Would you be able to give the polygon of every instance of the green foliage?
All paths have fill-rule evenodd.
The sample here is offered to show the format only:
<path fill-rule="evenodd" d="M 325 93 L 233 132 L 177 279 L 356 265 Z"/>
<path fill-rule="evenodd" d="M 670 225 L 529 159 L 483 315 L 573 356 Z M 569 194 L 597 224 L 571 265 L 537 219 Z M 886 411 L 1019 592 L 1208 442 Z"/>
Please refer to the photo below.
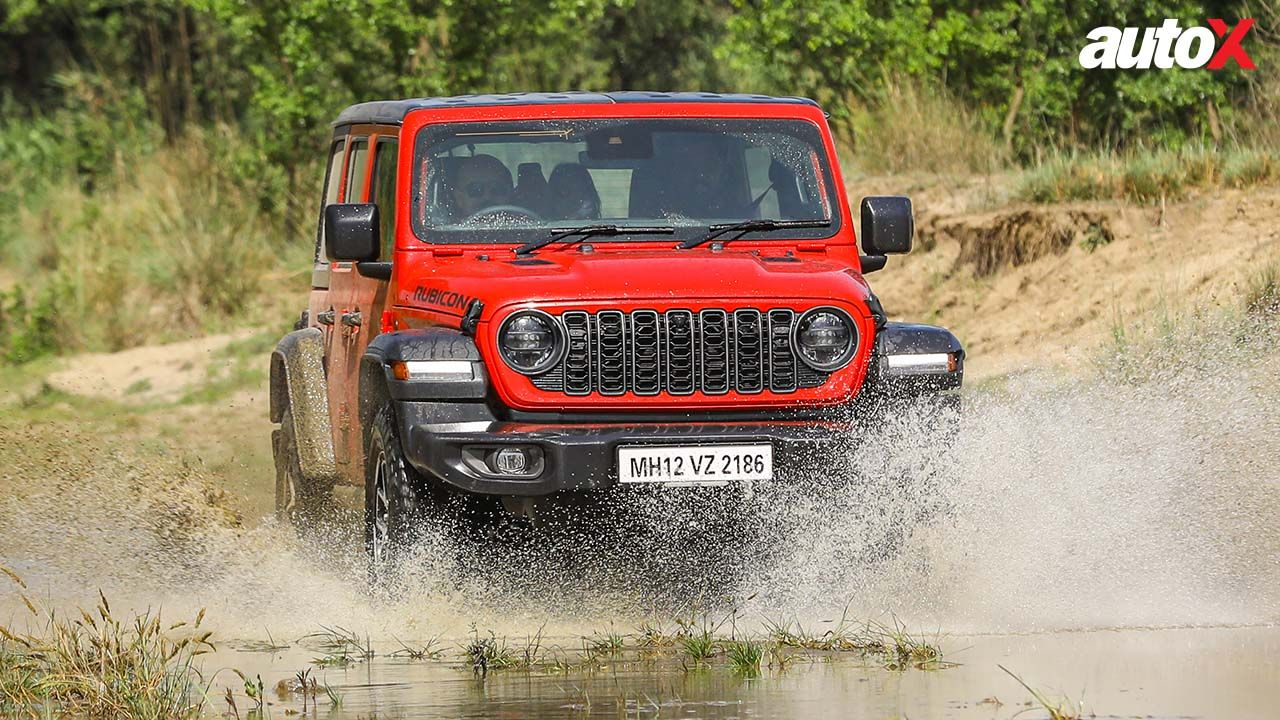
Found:
<path fill-rule="evenodd" d="M 143 118 L 171 141 L 192 123 L 243 123 L 265 163 L 281 169 L 290 193 L 309 179 L 302 172 L 336 112 L 351 102 L 394 96 L 576 88 L 747 90 L 809 95 L 824 103 L 847 141 L 875 148 L 874 125 L 858 118 L 893 113 L 900 99 L 884 80 L 934 85 L 962 102 L 972 122 L 1024 160 L 1037 160 L 1045 147 L 1115 150 L 1143 142 L 1162 148 L 1217 141 L 1253 116 L 1274 114 L 1273 81 L 1231 66 L 1224 71 L 1087 72 L 1076 61 L 1090 29 L 1102 25 L 1156 26 L 1167 17 L 1202 26 L 1205 17 L 1258 17 L 1258 29 L 1246 40 L 1255 57 L 1273 59 L 1276 18 L 1231 2 L 1086 0 L 1065 4 L 1051 0 L 852 0 L 735 0 L 732 7 L 708 0 L 373 0 L 336 4 L 328 0 L 53 0 L 0 0 L 0 58 L 17 71 L 0 81 L 0 91 L 25 104 L 61 103 L 71 97 L 82 110 L 87 87 L 96 101 L 95 122 L 134 124 Z M 89 169 L 105 163 L 112 134 L 81 133 L 82 161 Z"/>
<path fill-rule="evenodd" d="M 765 89 L 808 94 L 823 102 L 840 128 L 849 133 L 860 106 L 875 101 L 878 79 L 886 69 L 912 77 L 942 79 L 949 91 L 969 102 L 1021 157 L 1035 159 L 1040 146 L 1124 148 L 1143 137 L 1164 146 L 1212 139 L 1214 118 L 1232 106 L 1229 98 L 1244 91 L 1244 75 L 1236 69 L 1219 72 L 1174 70 L 1157 72 L 1085 72 L 1077 64 L 1087 31 L 1101 25 L 1156 26 L 1166 18 L 1179 18 L 1183 25 L 1204 24 L 1204 18 L 1247 16 L 1234 3 L 1201 3 L 1188 0 L 1148 0 L 1136 3 L 1113 0 L 1089 0 L 1067 4 L 1045 0 L 988 0 L 960 3 L 949 0 L 910 0 L 906 2 L 823 0 L 779 0 L 761 3 L 735 0 L 739 11 L 728 23 L 729 35 L 721 55 L 743 69 L 763 66 Z M 855 148 L 861 138 L 852 132 Z"/>
<path fill-rule="evenodd" d="M 312 245 L 314 225 L 301 232 L 288 230 L 277 214 L 263 212 L 263 198 L 280 190 L 272 176 L 256 177 L 240 167 L 246 149 L 231 141 L 231 132 L 191 129 L 171 146 L 124 143 L 112 149 L 112 161 L 93 171 L 66 160 L 75 154 L 75 136 L 47 136 L 43 144 L 15 160 L 0 154 L 0 178 L 14 178 L 5 188 L 17 200 L 0 206 L 0 262 L 17 283 L 0 295 L 0 362 L 25 362 L 51 353 L 89 349 L 120 349 L 145 342 L 178 338 L 196 332 L 221 329 L 244 318 L 274 321 L 267 278 L 284 266 L 293 269 L 298 290 Z M 11 125 L 0 131 L 0 145 L 21 145 L 29 127 L 44 128 L 43 120 L 29 125 Z M 150 131 L 141 125 L 136 134 L 146 137 Z"/>
<path fill-rule="evenodd" d="M 0 360 L 15 364 L 22 364 L 57 352 L 60 347 L 58 332 L 58 310 L 70 292 L 65 281 L 56 279 L 37 292 L 32 293 L 19 284 L 6 293 L 0 293 Z"/>

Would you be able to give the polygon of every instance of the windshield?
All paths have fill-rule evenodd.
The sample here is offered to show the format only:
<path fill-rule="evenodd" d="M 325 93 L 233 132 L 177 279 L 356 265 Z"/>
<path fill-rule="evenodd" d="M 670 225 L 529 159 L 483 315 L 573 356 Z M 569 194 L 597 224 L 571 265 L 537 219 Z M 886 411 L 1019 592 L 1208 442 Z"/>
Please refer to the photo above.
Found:
<path fill-rule="evenodd" d="M 677 239 L 704 235 L 709 226 L 755 219 L 830 222 L 828 227 L 785 229 L 754 233 L 751 238 L 811 238 L 831 236 L 838 227 L 833 177 L 817 126 L 802 120 L 708 119 L 638 119 L 630 118 L 432 124 L 421 129 L 416 142 L 413 200 L 414 232 L 428 242 L 526 243 L 560 230 L 591 225 L 616 224 L 622 232 L 613 238 L 626 238 L 626 226 L 671 226 Z"/>

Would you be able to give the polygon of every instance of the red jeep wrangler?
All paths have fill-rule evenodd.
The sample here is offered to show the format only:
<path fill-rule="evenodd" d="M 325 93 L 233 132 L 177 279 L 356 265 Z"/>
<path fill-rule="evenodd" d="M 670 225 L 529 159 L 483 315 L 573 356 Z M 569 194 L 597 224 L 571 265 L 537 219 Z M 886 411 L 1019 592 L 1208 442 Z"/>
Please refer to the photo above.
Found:
<path fill-rule="evenodd" d="M 363 103 L 344 110 L 335 121 L 323 192 L 309 310 L 272 353 L 270 380 L 278 511 L 285 518 L 308 514 L 324 504 L 335 482 L 365 487 L 367 548 L 375 564 L 392 555 L 431 515 L 426 511 L 461 498 L 533 517 L 542 508 L 628 484 L 733 485 L 768 482 L 824 448 L 885 398 L 925 398 L 951 403 L 962 380 L 964 353 L 956 337 L 942 328 L 891 323 L 863 277 L 912 247 L 911 201 L 901 197 L 867 197 L 861 202 L 861 254 L 824 112 L 807 98 L 699 93 L 575 93 L 449 97 Z"/>

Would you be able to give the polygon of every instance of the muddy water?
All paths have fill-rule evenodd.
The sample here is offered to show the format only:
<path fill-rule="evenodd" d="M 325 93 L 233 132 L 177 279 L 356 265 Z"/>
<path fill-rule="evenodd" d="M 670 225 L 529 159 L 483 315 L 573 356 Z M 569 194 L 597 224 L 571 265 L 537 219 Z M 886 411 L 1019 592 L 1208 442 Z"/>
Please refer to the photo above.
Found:
<path fill-rule="evenodd" d="M 468 574 L 469 560 L 440 542 L 426 542 L 392 594 L 372 596 L 363 585 L 353 511 L 304 540 L 253 515 L 238 524 L 196 463 L 150 441 L 120 445 L 89 428 L 1 426 L 4 498 L 0 502 L 0 561 L 23 574 L 33 594 L 56 608 L 91 602 L 100 587 L 118 608 L 161 608 L 174 620 L 207 609 L 207 622 L 226 647 L 210 664 L 261 673 L 267 685 L 306 666 L 316 655 L 295 640 L 326 625 L 351 628 L 385 648 L 438 636 L 452 658 L 436 664 L 377 660 L 349 670 L 316 670 L 347 696 L 338 716 L 391 715 L 655 714 L 634 703 L 657 702 L 662 717 L 793 716 L 822 715 L 1010 717 L 1027 697 L 996 665 L 1003 662 L 1037 687 L 1061 691 L 1102 715 L 1274 717 L 1280 704 L 1276 625 L 1280 620 L 1280 421 L 1276 360 L 1238 357 L 1226 351 L 1186 372 L 1160 372 L 1132 383 L 1030 374 L 972 394 L 956 442 L 940 442 L 920 418 L 903 417 L 876 432 L 850 439 L 848 452 L 818 460 L 807 477 L 754 490 L 747 532 L 725 532 L 691 496 L 668 492 L 641 499 L 638 513 L 650 526 L 650 545 L 619 548 L 580 536 L 526 556 L 502 557 L 502 574 Z M 455 664 L 457 645 L 475 628 L 518 639 L 539 629 L 570 649 L 584 636 L 612 628 L 625 633 L 692 612 L 734 617 L 740 634 L 762 635 L 769 623 L 793 622 L 819 634 L 841 615 L 896 623 L 935 636 L 956 668 L 891 672 L 847 658 L 794 664 L 787 672 L 745 681 L 720 667 L 688 674 L 678 663 L 617 663 L 585 675 L 497 674 L 478 684 Z M 292 645 L 280 655 L 234 651 L 237 642 L 269 638 Z M 0 622 L 22 614 L 15 596 L 0 592 Z M 723 582 L 701 583 L 724 563 L 739 561 Z M 891 534 L 909 520 L 916 530 L 898 543 Z"/>
<path fill-rule="evenodd" d="M 1280 631 L 1275 628 L 1189 629 L 1100 631 L 1008 636 L 950 637 L 955 666 L 941 671 L 892 671 L 849 660 L 800 659 L 784 671 L 766 670 L 760 677 L 746 678 L 722 666 L 690 671 L 671 661 L 603 660 L 586 671 L 491 674 L 483 680 L 458 663 L 377 660 L 347 669 L 315 670 L 316 679 L 340 692 L 343 704 L 335 708 L 321 691 L 316 716 L 325 718 L 396 717 L 512 718 L 647 717 L 714 718 L 920 717 L 969 718 L 1045 717 L 1045 711 L 1031 703 L 1029 694 L 997 666 L 1012 668 L 1053 702 L 1102 717 L 1143 717 L 1274 718 L 1280 695 Z M 270 692 L 316 655 L 298 647 L 270 655 L 223 651 L 214 660 L 262 675 L 275 716 L 303 709 L 299 694 Z"/>

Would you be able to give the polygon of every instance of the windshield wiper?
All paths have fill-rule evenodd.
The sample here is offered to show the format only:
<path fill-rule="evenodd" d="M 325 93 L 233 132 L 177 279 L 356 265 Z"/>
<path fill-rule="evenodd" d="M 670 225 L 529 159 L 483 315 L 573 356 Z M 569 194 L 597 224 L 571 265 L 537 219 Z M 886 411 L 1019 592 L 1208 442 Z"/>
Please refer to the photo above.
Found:
<path fill-rule="evenodd" d="M 576 243 L 592 236 L 605 235 L 640 234 L 670 234 L 674 232 L 674 228 L 670 226 L 636 226 L 614 225 L 591 225 L 554 231 L 552 235 L 521 245 L 514 250 L 516 255 L 528 254 L 560 240 L 572 237 Z"/>
<path fill-rule="evenodd" d="M 821 220 L 793 220 L 753 219 L 735 223 L 711 225 L 708 233 L 700 237 L 687 240 L 678 245 L 678 249 L 690 249 L 696 247 L 728 233 L 739 232 L 739 237 L 747 232 L 764 231 L 791 228 L 806 228 L 829 227 L 832 223 L 831 219 Z"/>

